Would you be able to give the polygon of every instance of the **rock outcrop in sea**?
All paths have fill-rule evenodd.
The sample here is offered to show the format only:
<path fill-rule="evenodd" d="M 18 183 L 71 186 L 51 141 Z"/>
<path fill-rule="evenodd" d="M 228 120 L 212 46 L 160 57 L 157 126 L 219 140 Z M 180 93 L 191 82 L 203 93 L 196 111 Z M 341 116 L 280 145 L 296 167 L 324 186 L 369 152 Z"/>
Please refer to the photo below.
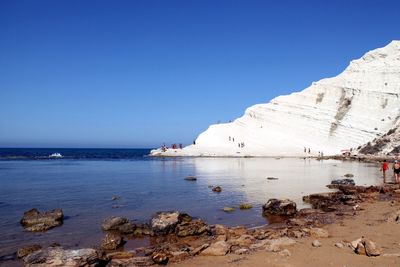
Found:
<path fill-rule="evenodd" d="M 325 155 L 333 155 L 340 154 L 344 151 L 356 151 L 360 149 L 367 155 L 369 151 L 389 153 L 400 152 L 400 135 L 397 131 L 400 119 L 400 41 L 393 41 L 386 46 L 370 51 L 359 59 L 353 60 L 345 70 L 336 77 L 323 79 L 313 83 L 307 88 L 300 92 L 274 98 L 268 103 L 255 105 L 247 109 L 242 117 L 237 119 L 232 122 L 212 125 L 195 140 L 195 144 L 179 149 L 153 150 L 150 155 L 157 156 L 304 156 L 318 156 L 320 151 Z M 388 144 L 394 139 L 398 141 L 392 145 Z"/>

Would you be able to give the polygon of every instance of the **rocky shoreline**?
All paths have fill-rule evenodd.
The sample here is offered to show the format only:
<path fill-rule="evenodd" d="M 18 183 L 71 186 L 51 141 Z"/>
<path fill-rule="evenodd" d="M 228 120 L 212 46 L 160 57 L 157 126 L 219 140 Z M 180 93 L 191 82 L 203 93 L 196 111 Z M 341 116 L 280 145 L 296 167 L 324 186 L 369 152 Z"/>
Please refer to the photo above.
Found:
<path fill-rule="evenodd" d="M 70 249 L 65 249 L 57 244 L 44 248 L 37 244 L 22 247 L 15 253 L 24 266 L 147 266 L 155 264 L 166 264 L 184 261 L 200 255 L 205 256 L 223 256 L 228 254 L 247 255 L 261 250 L 278 253 L 283 256 L 290 254 L 288 248 L 303 238 L 316 238 L 313 242 L 314 248 L 320 246 L 319 238 L 325 238 L 329 236 L 329 232 L 325 230 L 324 226 L 337 223 L 344 218 L 355 216 L 361 209 L 361 203 L 376 201 L 397 201 L 400 196 L 400 185 L 367 186 L 356 186 L 351 179 L 341 179 L 327 186 L 331 189 L 337 189 L 333 192 L 312 194 L 304 197 L 303 201 L 309 203 L 312 207 L 297 210 L 296 203 L 286 199 L 270 199 L 263 207 L 262 214 L 268 218 L 271 224 L 254 229 L 247 229 L 243 226 L 231 227 L 226 227 L 222 225 L 209 225 L 199 218 L 193 218 L 187 214 L 176 211 L 160 212 L 154 215 L 148 223 L 136 224 L 123 217 L 111 217 L 104 220 L 101 226 L 104 236 L 100 244 L 94 248 Z M 33 209 L 24 214 L 20 224 L 28 231 L 44 231 L 52 227 L 61 227 L 63 215 L 60 209 L 42 213 Z M 379 256 L 381 252 L 374 242 L 365 237 L 353 242 L 345 242 L 337 245 L 351 247 L 355 253 L 371 256 Z M 125 240 L 144 236 L 150 237 L 150 246 L 124 251 Z M 400 215 L 392 219 L 400 220 Z"/>

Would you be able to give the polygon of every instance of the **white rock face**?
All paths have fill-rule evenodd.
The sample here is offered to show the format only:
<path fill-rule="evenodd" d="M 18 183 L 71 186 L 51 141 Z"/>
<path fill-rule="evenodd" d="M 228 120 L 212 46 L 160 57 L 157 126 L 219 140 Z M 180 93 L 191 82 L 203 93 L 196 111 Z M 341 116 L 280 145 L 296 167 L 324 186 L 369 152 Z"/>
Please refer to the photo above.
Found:
<path fill-rule="evenodd" d="M 355 149 L 386 133 L 399 124 L 400 116 L 400 41 L 393 41 L 385 47 L 373 50 L 365 54 L 362 58 L 352 61 L 348 67 L 338 76 L 321 80 L 300 92 L 278 97 L 265 104 L 258 104 L 248 108 L 243 116 L 230 123 L 212 125 L 204 132 L 199 135 L 195 145 L 191 145 L 181 149 L 168 149 L 164 152 L 159 149 L 150 153 L 155 156 L 302 156 L 309 155 L 316 156 L 320 150 L 325 155 L 339 154 L 342 150 Z M 307 148 L 311 150 L 310 155 Z"/>

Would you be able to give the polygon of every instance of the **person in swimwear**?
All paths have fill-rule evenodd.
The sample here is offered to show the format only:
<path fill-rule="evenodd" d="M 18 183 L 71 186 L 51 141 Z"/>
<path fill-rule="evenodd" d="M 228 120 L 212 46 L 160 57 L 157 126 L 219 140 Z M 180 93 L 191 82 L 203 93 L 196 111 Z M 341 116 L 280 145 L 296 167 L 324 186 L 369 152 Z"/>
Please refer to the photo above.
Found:
<path fill-rule="evenodd" d="M 396 160 L 393 165 L 393 168 L 395 180 L 396 183 L 399 183 L 400 179 L 400 165 L 397 160 Z"/>
<path fill-rule="evenodd" d="M 383 178 L 385 184 L 386 182 L 386 171 L 387 171 L 389 167 L 388 166 L 387 160 L 384 160 L 383 162 L 380 170 L 381 170 L 383 174 Z"/>

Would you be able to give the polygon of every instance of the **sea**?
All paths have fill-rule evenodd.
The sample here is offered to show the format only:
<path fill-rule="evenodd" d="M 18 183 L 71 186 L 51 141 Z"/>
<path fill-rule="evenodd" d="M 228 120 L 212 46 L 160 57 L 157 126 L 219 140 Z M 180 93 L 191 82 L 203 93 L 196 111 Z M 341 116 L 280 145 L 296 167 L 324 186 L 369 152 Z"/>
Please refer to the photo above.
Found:
<path fill-rule="evenodd" d="M 344 174 L 352 174 L 357 185 L 374 185 L 382 183 L 378 164 L 352 161 L 323 160 L 296 158 L 210 158 L 200 157 L 156 158 L 148 156 L 150 149 L 74 149 L 67 148 L 15 149 L 2 148 L 0 154 L 0 265 L 5 266 L 15 265 L 14 254 L 18 247 L 33 244 L 49 245 L 56 242 L 66 248 L 77 248 L 98 246 L 104 234 L 100 228 L 102 221 L 109 216 L 124 216 L 137 223 L 146 223 L 155 212 L 176 210 L 187 213 L 194 217 L 201 218 L 210 224 L 223 224 L 229 226 L 243 225 L 247 227 L 256 227 L 268 224 L 268 220 L 262 216 L 262 206 L 271 198 L 288 198 L 296 201 L 299 208 L 308 207 L 302 200 L 302 196 L 313 193 L 331 191 L 325 186 L 335 179 L 344 178 Z M 63 225 L 42 233 L 25 232 L 19 222 L 24 212 L 32 208 L 44 211 L 59 208 L 63 210 L 65 218 Z M 125 249 L 148 245 L 149 239 L 128 240 Z M 253 208 L 248 210 L 241 210 L 237 207 L 242 203 L 252 204 Z M 236 211 L 227 213 L 222 211 L 222 207 L 235 207 Z M 210 189 L 214 186 L 220 186 L 223 192 L 215 193 Z M 186 176 L 197 176 L 197 181 L 185 181 Z M 60 153 L 62 158 L 48 157 L 54 153 Z M 113 196 L 119 197 L 113 201 Z"/>

